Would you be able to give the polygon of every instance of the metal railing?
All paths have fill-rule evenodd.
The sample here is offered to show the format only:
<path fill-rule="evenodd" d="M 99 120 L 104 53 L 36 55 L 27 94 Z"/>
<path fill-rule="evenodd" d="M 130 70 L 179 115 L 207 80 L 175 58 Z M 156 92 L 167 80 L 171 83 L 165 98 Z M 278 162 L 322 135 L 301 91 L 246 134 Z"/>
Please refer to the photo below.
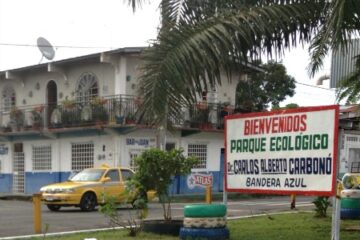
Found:
<path fill-rule="evenodd" d="M 138 113 L 138 109 L 142 103 L 141 99 L 130 95 L 113 95 L 115 96 L 95 97 L 88 101 L 84 101 L 66 100 L 58 104 L 51 103 L 47 104 L 31 105 L 20 107 L 15 107 L 8 111 L 0 110 L 0 132 L 4 133 L 9 132 L 40 131 L 47 129 L 72 128 L 100 125 L 104 126 L 109 125 L 122 125 L 147 124 L 146 119 L 142 118 Z M 225 116 L 233 113 L 233 108 L 229 105 L 200 102 L 195 105 L 187 109 L 183 109 L 183 117 L 180 119 L 173 120 L 174 125 L 180 128 L 201 129 L 223 129 Z"/>

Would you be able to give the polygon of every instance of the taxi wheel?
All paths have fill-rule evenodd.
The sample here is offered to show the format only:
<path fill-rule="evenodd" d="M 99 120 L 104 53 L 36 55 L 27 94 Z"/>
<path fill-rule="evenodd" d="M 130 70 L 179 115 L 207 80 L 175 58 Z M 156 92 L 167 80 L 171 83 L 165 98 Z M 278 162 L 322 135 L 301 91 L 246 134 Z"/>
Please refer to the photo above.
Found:
<path fill-rule="evenodd" d="M 49 204 L 48 203 L 47 208 L 51 211 L 59 211 L 61 207 L 62 206 Z"/>
<path fill-rule="evenodd" d="M 82 211 L 92 211 L 94 210 L 97 203 L 96 195 L 90 192 L 86 192 L 82 197 L 80 203 L 80 207 Z"/>

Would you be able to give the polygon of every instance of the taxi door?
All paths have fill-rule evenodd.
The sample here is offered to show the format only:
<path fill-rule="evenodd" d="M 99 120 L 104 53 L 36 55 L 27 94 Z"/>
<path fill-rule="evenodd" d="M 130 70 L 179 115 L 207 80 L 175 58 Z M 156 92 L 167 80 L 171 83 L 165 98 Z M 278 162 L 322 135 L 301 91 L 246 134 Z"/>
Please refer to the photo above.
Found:
<path fill-rule="evenodd" d="M 109 179 L 111 180 L 104 183 L 104 191 L 106 196 L 109 196 L 116 197 L 117 201 L 119 201 L 125 197 L 123 195 L 125 191 L 125 186 L 121 180 L 120 175 L 119 169 L 109 169 L 105 175 L 104 177 Z"/>

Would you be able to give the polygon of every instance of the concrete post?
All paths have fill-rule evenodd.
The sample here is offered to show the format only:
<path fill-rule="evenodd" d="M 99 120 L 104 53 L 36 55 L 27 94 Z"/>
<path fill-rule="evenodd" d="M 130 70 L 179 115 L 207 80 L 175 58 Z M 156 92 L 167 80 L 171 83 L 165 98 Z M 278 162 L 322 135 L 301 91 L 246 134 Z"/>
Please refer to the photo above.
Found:
<path fill-rule="evenodd" d="M 211 204 L 212 202 L 212 188 L 209 184 L 207 187 L 206 185 L 206 197 L 205 199 L 206 203 Z"/>

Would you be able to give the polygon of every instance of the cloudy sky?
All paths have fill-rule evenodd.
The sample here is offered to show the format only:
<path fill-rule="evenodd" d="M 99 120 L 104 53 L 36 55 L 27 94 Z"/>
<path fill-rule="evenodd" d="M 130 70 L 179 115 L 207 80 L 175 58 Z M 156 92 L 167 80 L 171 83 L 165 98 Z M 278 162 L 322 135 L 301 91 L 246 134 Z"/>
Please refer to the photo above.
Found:
<path fill-rule="evenodd" d="M 159 21 L 158 0 L 152 1 L 152 4 L 145 3 L 142 8 L 133 13 L 131 8 L 127 6 L 124 0 L 71 0 L 0 0 L 0 71 L 31 65 L 39 64 L 42 55 L 36 46 L 37 37 L 44 37 L 55 47 L 56 53 L 54 60 L 58 60 L 123 47 L 147 46 L 150 39 L 155 38 Z M 316 79 L 323 74 L 330 72 L 329 60 L 323 70 L 316 75 L 314 79 L 309 79 L 305 69 L 308 63 L 308 57 L 306 49 L 297 48 L 287 52 L 283 60 L 289 74 L 295 77 L 298 83 L 295 96 L 285 101 L 282 105 L 289 103 L 297 103 L 302 106 L 329 105 L 335 102 L 334 91 L 328 88 L 328 81 L 320 88 L 315 86 Z M 42 62 L 47 62 L 43 58 Z"/>

